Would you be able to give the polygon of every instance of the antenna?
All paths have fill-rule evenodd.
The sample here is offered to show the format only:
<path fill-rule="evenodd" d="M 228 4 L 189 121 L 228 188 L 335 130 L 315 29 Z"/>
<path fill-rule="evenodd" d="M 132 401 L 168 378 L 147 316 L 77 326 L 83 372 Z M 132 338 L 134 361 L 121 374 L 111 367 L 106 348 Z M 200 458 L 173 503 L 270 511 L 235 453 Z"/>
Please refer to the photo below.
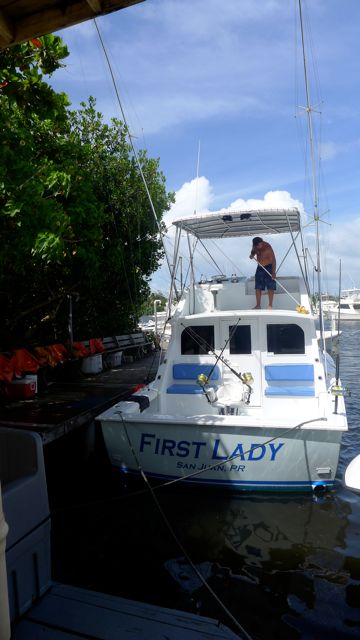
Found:
<path fill-rule="evenodd" d="M 195 204 L 194 215 L 196 215 L 197 211 L 198 190 L 199 171 L 200 159 L 200 141 L 199 139 L 198 146 L 197 164 L 196 173 L 196 181 L 195 200 Z"/>

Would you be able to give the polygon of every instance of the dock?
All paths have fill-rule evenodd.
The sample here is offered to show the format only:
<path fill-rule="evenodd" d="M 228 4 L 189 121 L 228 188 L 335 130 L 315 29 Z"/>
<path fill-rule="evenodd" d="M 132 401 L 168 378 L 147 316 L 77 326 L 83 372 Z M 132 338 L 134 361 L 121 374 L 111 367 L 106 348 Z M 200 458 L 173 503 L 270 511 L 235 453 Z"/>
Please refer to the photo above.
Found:
<path fill-rule="evenodd" d="M 31 398 L 4 403 L 0 404 L 0 426 L 38 432 L 41 436 L 44 445 L 56 440 L 92 421 L 94 417 L 117 402 L 127 398 L 139 384 L 144 384 L 154 379 L 157 370 L 159 359 L 159 350 L 147 356 L 116 368 L 105 370 L 97 374 L 89 375 L 82 374 L 80 370 L 68 370 L 64 367 L 62 374 L 58 376 L 58 380 L 52 382 L 36 396 Z"/>

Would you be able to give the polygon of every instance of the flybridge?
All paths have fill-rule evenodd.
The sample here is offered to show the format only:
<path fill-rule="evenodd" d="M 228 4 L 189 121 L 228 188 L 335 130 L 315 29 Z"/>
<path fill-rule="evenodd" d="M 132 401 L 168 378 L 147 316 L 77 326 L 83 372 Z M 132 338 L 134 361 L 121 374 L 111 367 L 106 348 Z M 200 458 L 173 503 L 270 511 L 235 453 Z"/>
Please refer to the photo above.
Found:
<path fill-rule="evenodd" d="M 288 209 L 275 209 L 226 212 L 220 212 L 203 215 L 197 215 L 187 218 L 179 219 L 173 222 L 178 230 L 185 230 L 200 239 L 232 237 L 275 234 L 294 232 L 298 232 L 301 228 L 300 211 L 296 208 Z"/>

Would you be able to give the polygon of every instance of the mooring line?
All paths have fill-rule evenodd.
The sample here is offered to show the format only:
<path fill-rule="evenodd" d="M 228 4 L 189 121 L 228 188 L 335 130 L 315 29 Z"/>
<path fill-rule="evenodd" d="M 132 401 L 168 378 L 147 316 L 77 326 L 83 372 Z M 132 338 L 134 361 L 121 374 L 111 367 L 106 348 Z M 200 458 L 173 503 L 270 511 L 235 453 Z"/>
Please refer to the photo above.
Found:
<path fill-rule="evenodd" d="M 143 469 L 137 456 L 128 433 L 124 419 L 121 415 L 123 425 L 126 437 L 130 448 L 132 452 L 139 471 L 155 503 L 166 526 L 191 567 L 202 583 L 225 613 L 240 632 L 242 634 L 240 637 L 246 640 L 254 640 L 246 631 L 226 606 L 220 599 L 196 566 L 192 561 L 185 548 L 176 533 L 161 506 L 155 494 L 154 489 L 149 482 L 146 474 Z"/>

